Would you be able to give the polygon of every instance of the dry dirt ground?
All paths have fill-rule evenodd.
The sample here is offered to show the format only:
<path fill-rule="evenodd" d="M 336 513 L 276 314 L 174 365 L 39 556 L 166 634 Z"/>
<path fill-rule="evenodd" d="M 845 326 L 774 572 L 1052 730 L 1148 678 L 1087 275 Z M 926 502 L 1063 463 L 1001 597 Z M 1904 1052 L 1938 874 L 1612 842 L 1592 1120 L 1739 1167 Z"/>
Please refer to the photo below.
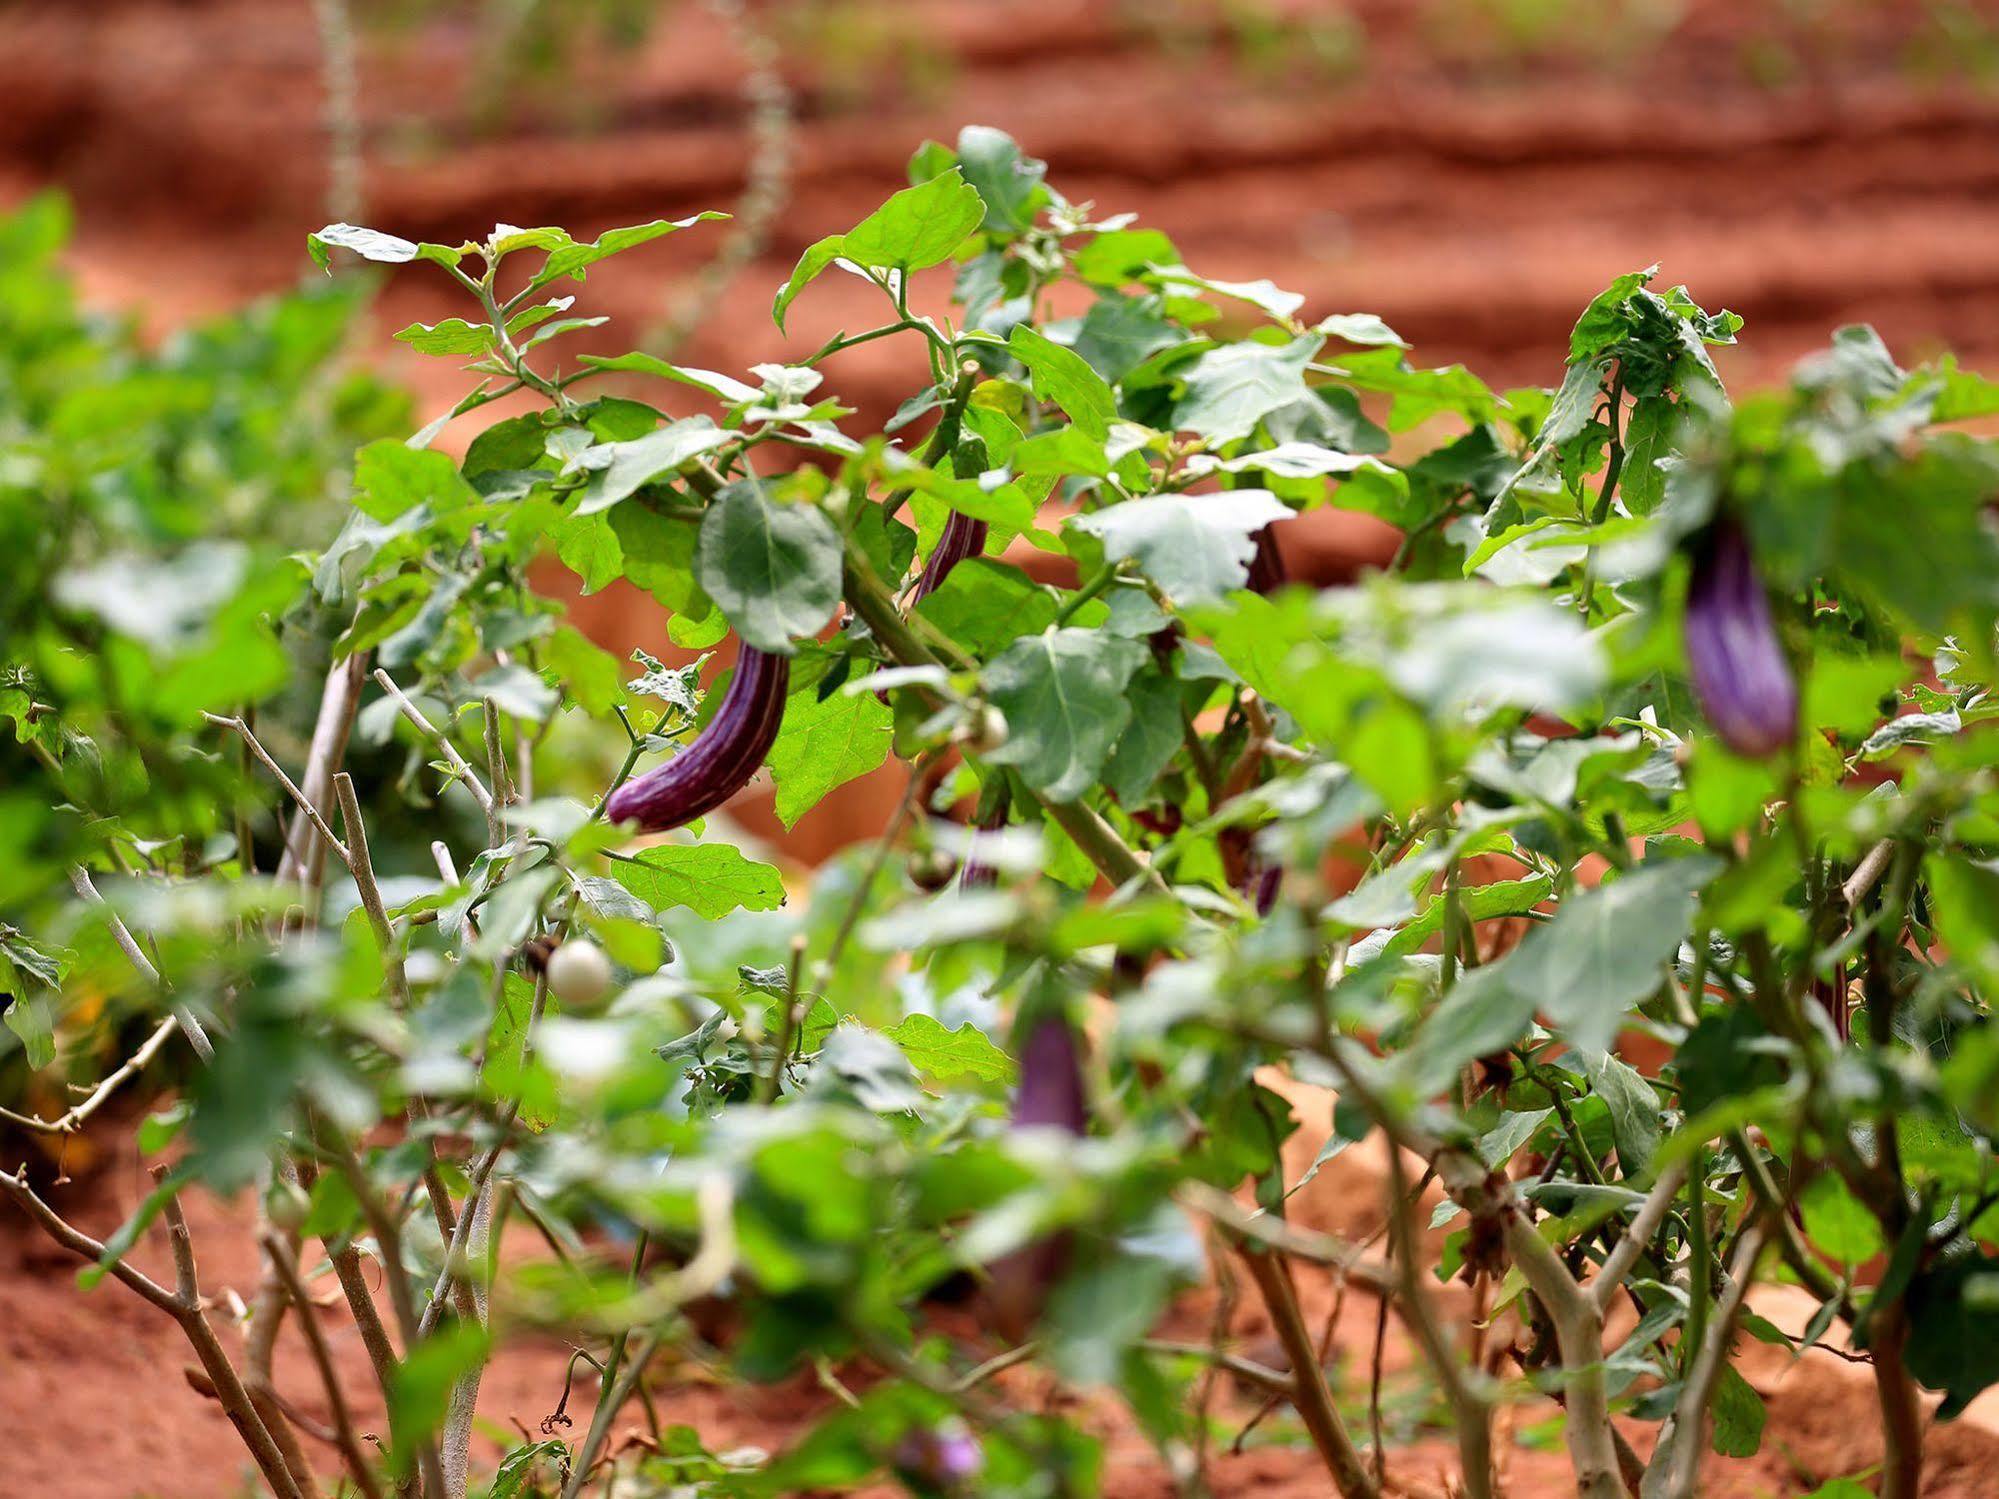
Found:
<path fill-rule="evenodd" d="M 1746 345 L 1723 360 L 1731 381 L 1769 382 L 1843 320 L 1873 321 L 1905 361 L 1951 346 L 1972 366 L 1999 366 L 1999 96 L 1911 69 L 1926 28 L 1917 4 L 1685 0 L 1676 27 L 1623 52 L 1538 47 L 1496 66 L 1458 52 L 1450 0 L 1352 0 L 1369 38 L 1365 81 L 1341 83 L 1288 60 L 1245 62 L 1205 0 L 881 0 L 871 35 L 928 38 L 839 52 L 821 3 L 778 0 L 752 8 L 789 28 L 799 111 L 792 196 L 770 241 L 719 293 L 680 357 L 730 370 L 803 350 L 874 313 L 845 277 L 820 283 L 800 303 L 789 342 L 769 324 L 769 297 L 804 244 L 850 223 L 898 185 L 911 146 L 975 120 L 1010 129 L 1069 194 L 1163 227 L 1204 274 L 1271 278 L 1308 296 L 1307 312 L 1379 312 L 1432 364 L 1464 360 L 1497 385 L 1555 380 L 1575 311 L 1614 274 L 1646 264 L 1747 316 Z M 52 182 L 75 195 L 80 224 L 74 262 L 89 295 L 162 331 L 300 276 L 303 232 L 327 218 L 319 45 L 308 0 L 32 0 L 0 8 L 0 205 Z M 495 130 L 472 129 L 473 6 L 363 39 L 366 222 L 412 238 L 481 237 L 494 222 L 560 222 L 578 232 L 736 203 L 747 157 L 738 54 L 700 5 L 679 3 L 646 35 L 583 57 L 571 88 L 525 91 Z M 14 1222 L 0 1221 L 0 1405 L 13 1419 L 0 1451 L 0 1493 L 80 1499 L 221 1499 L 242 1491 L 244 1469 L 226 1422 L 181 1379 L 184 1345 L 159 1316 L 112 1286 L 79 1298 L 70 1266 Z M 1745 1356 L 1772 1414 L 1762 1454 L 1712 1473 L 1713 1496 L 1790 1495 L 1867 1466 L 1875 1451 L 1866 1371 L 1826 1353 L 1798 1363 L 1759 1345 Z M 815 1385 L 729 1392 L 671 1370 L 658 1383 L 663 1415 L 697 1425 L 714 1446 L 779 1444 L 825 1402 Z M 583 300 L 615 319 L 596 347 L 623 350 L 670 307 L 722 233 L 707 229 L 593 272 Z M 493 1433 L 536 1427 L 558 1398 L 563 1349 L 511 1352 L 490 1375 L 482 1407 Z M 1999 1439 L 1976 1414 L 1934 1433 L 1926 1493 L 1970 1499 L 1999 1491 Z M 1350 1150 L 1300 1196 L 1305 1222 L 1365 1234 L 1381 1211 L 1381 1164 Z M 1283 1443 L 1217 1461 L 1217 1490 L 1285 1498 L 1328 1492 L 1308 1449 Z M 897 784 L 861 784 L 802 822 L 787 850 L 808 861 L 878 827 Z M 196 1204 L 193 1215 L 207 1285 L 248 1292 L 247 1204 Z M 885 342 L 846 354 L 833 378 L 841 395 L 878 417 L 919 378 L 906 353 Z M 136 1163 L 114 1149 L 65 1199 L 87 1226 L 106 1232 L 140 1195 Z M 1296 567 L 1331 579 L 1379 553 L 1379 533 L 1336 526 L 1286 537 Z M 375 321 L 382 330 L 458 312 L 442 279 L 416 267 L 393 278 Z M 1110 1491 L 1127 1497 L 1171 1492 L 1136 1436 L 1110 1426 Z M 1334 1330 L 1347 1392 L 1365 1385 L 1376 1308 L 1351 1295 Z M 587 622 L 608 641 L 660 645 L 649 612 L 615 591 L 590 602 Z M 1510 1451 L 1509 1493 L 1543 1499 L 1565 1492 L 1565 1463 L 1543 1443 Z M 461 389 L 449 364 L 391 356 L 433 409 Z M 1390 1474 L 1434 1486 L 1449 1445 L 1434 1438 L 1391 1454 Z M 303 1350 L 286 1340 L 280 1380 L 317 1412 Z M 1324 1098 L 1302 1097 L 1301 1170 L 1329 1119 Z M 1201 1296 L 1175 1313 L 1182 1331 L 1197 1336 L 1213 1305 Z M 1406 1388 L 1407 1349 L 1389 1337 L 1387 1386 Z M 1314 22 L 1337 7 L 1273 0 L 1264 8 Z M 1307 1275 L 1307 1309 L 1327 1317 L 1333 1288 Z M 1804 1315 L 1774 1292 L 1767 1314 L 1795 1329 Z M 1252 1350 L 1268 1332 L 1245 1310 L 1236 1328 Z M 753 797 L 738 810 L 751 829 L 775 827 Z M 1246 1417 L 1255 1401 L 1228 1391 L 1222 1408 Z M 359 1348 L 337 1349 L 358 1390 Z"/>

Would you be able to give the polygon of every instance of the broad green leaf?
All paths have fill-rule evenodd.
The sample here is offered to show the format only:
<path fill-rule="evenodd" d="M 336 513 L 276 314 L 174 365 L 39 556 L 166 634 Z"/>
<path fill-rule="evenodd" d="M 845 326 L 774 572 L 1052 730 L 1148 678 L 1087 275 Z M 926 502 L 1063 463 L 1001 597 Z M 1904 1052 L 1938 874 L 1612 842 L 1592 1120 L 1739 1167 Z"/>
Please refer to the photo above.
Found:
<path fill-rule="evenodd" d="M 440 356 L 459 356 L 485 353 L 492 343 L 491 325 L 472 323 L 453 317 L 432 325 L 413 323 L 396 332 L 393 337 L 424 354 Z"/>
<path fill-rule="evenodd" d="M 1613 1140 L 1617 1148 L 1621 1170 L 1628 1179 L 1647 1176 L 1662 1135 L 1659 1101 L 1650 1084 L 1627 1062 L 1603 1052 L 1579 1048 L 1579 1063 L 1595 1095 L 1603 1100 L 1609 1112 Z"/>
<path fill-rule="evenodd" d="M 981 223 L 987 210 L 977 190 L 955 169 L 897 193 L 872 214 L 842 236 L 839 256 L 873 268 L 911 271 L 924 269 L 947 260 Z"/>
<path fill-rule="evenodd" d="M 1531 997 L 1553 1026 L 1577 1046 L 1604 1052 L 1614 1039 L 1628 1009 L 1657 991 L 1691 921 L 1698 891 L 1721 870 L 1719 860 L 1703 855 L 1648 861 L 1611 882 L 1568 898 L 1550 923 L 1537 925 L 1504 962 L 1505 982 L 1515 993 Z"/>
<path fill-rule="evenodd" d="M 732 440 L 732 435 L 705 418 L 684 418 L 630 441 L 601 444 L 586 450 L 581 463 L 593 471 L 573 514 L 588 515 L 613 507 L 649 482 L 673 475 L 691 460 Z"/>
<path fill-rule="evenodd" d="M 1264 417 L 1309 395 L 1304 373 L 1324 341 L 1319 335 L 1308 335 L 1277 345 L 1248 341 L 1204 353 L 1187 374 L 1184 391 L 1174 413 L 1174 424 L 1219 444 L 1247 436 Z"/>
<path fill-rule="evenodd" d="M 737 909 L 772 911 L 783 905 L 786 897 L 782 879 L 776 868 L 749 860 L 734 845 L 715 843 L 659 844 L 631 856 L 615 856 L 609 868 L 613 878 L 652 908 L 662 911 L 678 906 L 686 906 L 704 919 L 715 919 Z"/>
<path fill-rule="evenodd" d="M 1100 441 L 1108 436 L 1110 424 L 1117 418 L 1116 399 L 1108 384 L 1077 352 L 1059 345 L 1025 324 L 1016 324 L 1009 337 L 1009 349 L 1028 370 L 1034 395 L 1060 407 L 1085 434 Z"/>
<path fill-rule="evenodd" d="M 807 504 L 779 504 L 755 481 L 737 481 L 713 500 L 699 530 L 698 577 L 745 642 L 761 650 L 788 655 L 793 652 L 793 637 L 814 634 L 830 620 L 841 598 L 841 542 L 838 534 L 822 512 Z"/>
<path fill-rule="evenodd" d="M 565 244 L 550 253 L 543 267 L 532 279 L 529 286 L 538 287 L 566 275 L 583 281 L 588 267 L 608 257 L 702 222 L 728 218 L 726 213 L 706 211 L 680 220 L 655 220 L 645 224 L 608 231 L 594 242 Z"/>
<path fill-rule="evenodd" d="M 1011 1084 L 1017 1076 L 1017 1063 L 968 1021 L 952 1031 L 927 1014 L 911 1014 L 884 1033 L 895 1042 L 918 1070 L 937 1078 L 972 1077 L 985 1082 Z"/>
<path fill-rule="evenodd" d="M 1176 603 L 1211 601 L 1245 584 L 1255 551 L 1255 534 L 1266 526 L 1291 514 L 1288 507 L 1265 489 L 1238 489 L 1202 494 L 1166 494 L 1132 500 L 1072 518 L 1071 525 L 1101 540 L 1107 558 L 1132 561 Z"/>
<path fill-rule="evenodd" d="M 49 1065 L 55 1058 L 53 1012 L 45 994 L 17 994 L 10 999 L 0 1017 L 22 1045 L 29 1069 L 38 1070 Z M 0 971 L 0 983 L 12 976 Z M 0 965 L 9 966 L 6 959 L 0 959 Z"/>
<path fill-rule="evenodd" d="M 1050 197 L 1043 183 L 1047 163 L 1024 156 L 1014 139 L 998 129 L 970 124 L 961 130 L 957 143 L 957 165 L 965 180 L 977 191 L 986 208 L 982 227 L 989 232 L 1016 236 L 1031 227 L 1037 210 Z"/>
<path fill-rule="evenodd" d="M 1140 642 L 1105 638 L 1092 630 L 1071 627 L 1018 640 L 987 668 L 986 681 L 992 700 L 1006 716 L 1010 737 L 989 759 L 1018 767 L 1027 783 L 1058 801 L 1075 800 L 1091 785 L 1132 713 L 1125 686 L 1151 655 Z"/>
<path fill-rule="evenodd" d="M 651 354 L 633 352 L 613 357 L 586 355 L 579 356 L 579 364 L 608 371 L 651 374 L 704 390 L 730 406 L 756 400 L 762 395 L 761 389 L 717 372 L 676 365 Z"/>
<path fill-rule="evenodd" d="M 941 585 L 918 604 L 916 611 L 959 644 L 982 655 L 999 650 L 1019 635 L 1037 633 L 1052 624 L 1059 608 L 1050 594 L 1017 568 L 994 559 L 980 557 L 959 562 Z"/>
<path fill-rule="evenodd" d="M 361 449 L 355 459 L 354 506 L 375 521 L 389 522 L 420 504 L 428 506 L 431 515 L 442 515 L 479 501 L 477 493 L 466 483 L 452 459 L 440 452 L 413 449 L 394 439 L 382 439 Z"/>
<path fill-rule="evenodd" d="M 776 786 L 775 809 L 781 822 L 790 828 L 832 789 L 876 769 L 886 761 L 892 736 L 893 712 L 872 693 L 833 693 L 821 699 L 816 684 L 790 694 L 779 732 L 767 759 Z"/>

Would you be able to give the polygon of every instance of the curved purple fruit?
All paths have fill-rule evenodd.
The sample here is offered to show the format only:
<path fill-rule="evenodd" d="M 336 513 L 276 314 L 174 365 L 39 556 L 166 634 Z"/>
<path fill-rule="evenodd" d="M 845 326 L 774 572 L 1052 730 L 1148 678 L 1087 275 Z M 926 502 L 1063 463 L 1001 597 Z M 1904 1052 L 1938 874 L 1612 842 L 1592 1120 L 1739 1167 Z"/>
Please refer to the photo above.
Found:
<path fill-rule="evenodd" d="M 1266 525 L 1254 534 L 1255 552 L 1248 566 L 1246 585 L 1251 591 L 1266 595 L 1283 586 L 1288 580 L 1288 572 L 1274 539 L 1274 526 Z"/>
<path fill-rule="evenodd" d="M 970 517 L 954 509 L 950 514 L 923 573 L 919 578 L 912 593 L 912 603 L 920 601 L 940 586 L 959 562 L 982 553 L 988 537 L 989 527 L 987 522 Z"/>
<path fill-rule="evenodd" d="M 613 822 L 635 822 L 644 832 L 675 828 L 716 808 L 747 783 L 759 768 L 777 735 L 783 715 L 790 674 L 790 658 L 743 646 L 721 705 L 690 746 L 668 763 L 629 781 L 610 794 L 604 811 Z"/>
<path fill-rule="evenodd" d="M 1696 541 L 1685 611 L 1684 635 L 1692 682 L 1703 711 L 1725 745 L 1740 756 L 1764 757 L 1786 749 L 1795 739 L 1798 710 L 1797 685 L 1773 624 L 1767 593 L 1757 569 L 1748 534 L 1734 517 L 1723 515 Z"/>
<path fill-rule="evenodd" d="M 1055 1128 L 1080 1137 L 1088 1127 L 1088 1107 L 1075 1035 L 1065 1015 L 1053 1014 L 1034 1023 L 1020 1052 L 1020 1079 L 1012 1109 L 1012 1128 Z M 1017 1250 L 991 1265 L 991 1302 L 1001 1329 L 1013 1337 L 1023 1336 L 1038 1316 L 1050 1291 L 1063 1274 L 1069 1258 L 1070 1240 L 1067 1233 L 1056 1233 Z"/>

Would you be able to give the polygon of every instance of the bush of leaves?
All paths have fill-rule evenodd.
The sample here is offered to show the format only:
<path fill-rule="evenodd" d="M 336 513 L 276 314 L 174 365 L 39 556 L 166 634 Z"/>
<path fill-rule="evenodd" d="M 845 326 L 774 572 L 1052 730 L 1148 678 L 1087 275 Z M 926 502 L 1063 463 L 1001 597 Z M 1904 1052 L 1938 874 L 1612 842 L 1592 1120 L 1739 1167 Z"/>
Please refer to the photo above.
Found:
<path fill-rule="evenodd" d="M 542 226 L 447 246 L 336 224 L 309 238 L 317 263 L 360 258 L 456 284 L 464 313 L 396 336 L 477 381 L 451 412 L 388 436 L 380 389 L 318 374 L 352 293 L 309 292 L 154 355 L 77 317 L 51 288 L 52 208 L 10 221 L 0 466 L 5 541 L 0 981 L 12 996 L 15 1158 L 42 1163 L 145 1067 L 179 1069 L 176 1100 L 139 1130 L 158 1187 L 108 1243 L 81 1233 L 40 1165 L 0 1174 L 0 1188 L 49 1235 L 177 1321 L 273 1495 L 789 1494 L 896 1479 L 920 1494 L 1089 1495 L 1102 1479 L 1104 1398 L 1122 1403 L 1177 1492 L 1202 1494 L 1229 1430 L 1216 1381 L 1260 1387 L 1347 1497 L 1384 1491 L 1365 1411 L 1300 1311 L 1299 1287 L 1332 1276 L 1401 1319 L 1425 1366 L 1410 1423 L 1451 1433 L 1462 1493 L 1493 1494 L 1497 1412 L 1553 1413 L 1583 1495 L 1688 1495 L 1703 1463 L 1758 1450 L 1765 1410 L 1733 1363 L 1739 1341 L 1851 1344 L 1880 1388 L 1884 1495 L 1916 1494 L 1931 1395 L 1947 1420 L 1999 1375 L 1991 983 L 1999 974 L 1999 804 L 1991 734 L 1999 452 L 1952 426 L 1999 411 L 1999 389 L 1949 363 L 1907 371 L 1869 329 L 1845 329 L 1782 390 L 1731 403 L 1710 355 L 1741 323 L 1634 272 L 1584 308 L 1554 389 L 1493 390 L 1465 368 L 1425 368 L 1382 320 L 1188 268 L 1166 234 L 1063 197 L 1010 139 L 978 128 L 915 153 L 908 189 L 806 251 L 772 308 L 778 323 L 827 276 L 857 276 L 880 294 L 880 322 L 747 370 L 566 353 L 587 316 L 588 268 L 699 221 L 652 222 L 585 240 Z M 887 764 L 908 788 L 876 841 L 792 882 L 727 821 L 727 797 L 766 766 L 783 822 Z M 671 1366 L 747 1383 L 817 1372 L 830 1414 L 781 1451 L 734 1451 L 662 1420 L 645 1381 Z M 471 1441 L 482 1369 L 499 1348 L 557 1335 L 577 1348 L 561 1418 L 485 1472 Z M 265 1274 L 237 1330 L 205 1295 L 179 1205 L 193 1191 L 260 1194 Z M 1392 1142 L 1386 1240 L 1357 1245 L 1286 1219 L 1303 1179 L 1370 1136 Z M 1393 564 L 1349 587 L 1287 582 L 1270 527 L 1328 505 L 1398 528 Z M 684 669 L 606 654 L 530 581 L 559 565 L 588 593 L 624 578 L 658 603 L 660 642 L 715 653 Z M 1217 1274 L 1260 1301 L 1286 1357 L 1264 1364 L 1230 1338 L 1160 1336 L 1178 1295 Z M 877 431 L 839 400 L 842 351 L 881 339 L 904 351 L 911 393 Z M 361 441 L 338 534 L 302 544 L 291 522 Z M 282 1333 L 320 1354 L 324 1389 L 274 1390 L 270 1348 Z M 351 1321 L 371 1356 L 369 1388 L 339 1387 L 322 1321 Z M 1803 1286 L 1818 1313 L 1781 1330 L 1746 1301 L 1763 1281 Z M 1302 1126 L 1327 1142 L 1302 1176 L 1280 1148 Z M 287 1413 L 329 1412 L 331 1456 Z M 340 1295 L 324 1317 L 303 1288 L 326 1273 Z"/>

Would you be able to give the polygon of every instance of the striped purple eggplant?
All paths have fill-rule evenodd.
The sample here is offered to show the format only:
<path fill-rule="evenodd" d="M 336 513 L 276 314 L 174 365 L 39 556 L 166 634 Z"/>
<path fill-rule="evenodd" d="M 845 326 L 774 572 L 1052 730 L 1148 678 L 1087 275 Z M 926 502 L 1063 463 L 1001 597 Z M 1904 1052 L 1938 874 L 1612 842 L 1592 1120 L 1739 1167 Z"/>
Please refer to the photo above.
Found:
<path fill-rule="evenodd" d="M 923 573 L 919 578 L 912 593 L 911 603 L 919 602 L 940 587 L 959 562 L 982 553 L 989 534 L 989 523 L 968 516 L 954 509 L 949 516 Z"/>
<path fill-rule="evenodd" d="M 790 659 L 744 645 L 720 707 L 692 744 L 668 763 L 629 781 L 612 792 L 604 808 L 610 821 L 636 823 L 642 831 L 661 831 L 685 824 L 720 806 L 755 775 L 775 739 L 782 719 L 790 676 Z"/>
<path fill-rule="evenodd" d="M 1739 755 L 1762 758 L 1782 751 L 1796 739 L 1798 694 L 1791 668 L 1778 637 L 1747 532 L 1733 516 L 1722 515 L 1694 543 L 1692 571 L 1685 608 L 1684 635 L 1692 682 L 1701 707 L 1725 746 Z"/>

